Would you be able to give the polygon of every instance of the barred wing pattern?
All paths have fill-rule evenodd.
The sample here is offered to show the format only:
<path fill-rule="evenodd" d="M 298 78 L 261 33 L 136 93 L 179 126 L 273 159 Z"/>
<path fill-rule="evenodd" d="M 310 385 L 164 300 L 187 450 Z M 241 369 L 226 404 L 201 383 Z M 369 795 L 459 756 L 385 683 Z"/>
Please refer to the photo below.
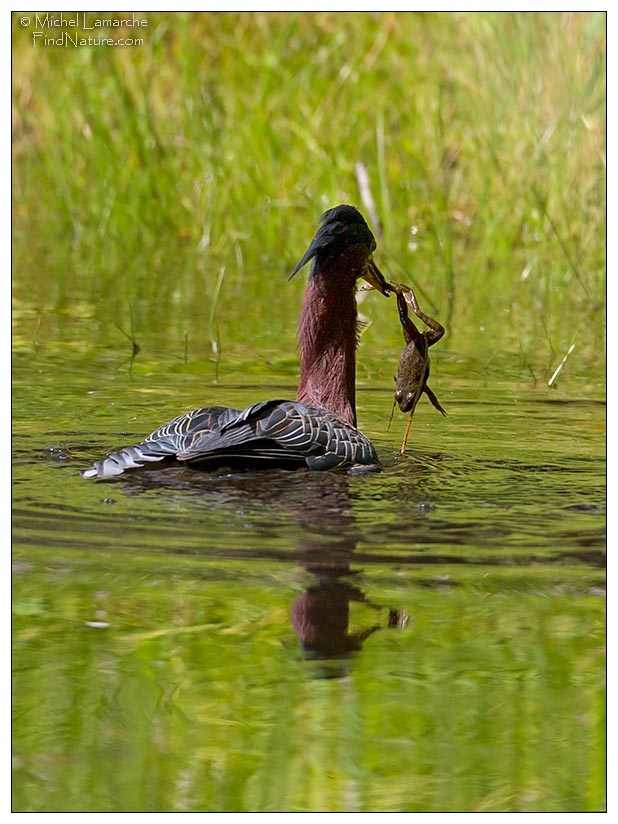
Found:
<path fill-rule="evenodd" d="M 241 411 L 224 407 L 202 408 L 178 417 L 154 432 L 138 445 L 126 448 L 94 463 L 94 467 L 82 473 L 85 478 L 106 478 L 122 474 L 125 470 L 139 468 L 148 463 L 174 460 L 205 468 L 233 460 L 282 464 L 292 466 L 306 465 L 315 470 L 377 465 L 377 456 L 369 440 L 360 432 L 329 412 L 292 401 L 273 400 L 252 405 Z"/>
<path fill-rule="evenodd" d="M 222 423 L 238 414 L 239 410 L 223 407 L 211 407 L 199 409 L 177 417 L 147 436 L 145 440 L 133 447 L 128 447 L 101 460 L 95 462 L 93 467 L 83 472 L 81 477 L 88 478 L 94 477 L 107 478 L 122 474 L 128 469 L 141 468 L 144 464 L 174 458 L 187 442 L 193 432 L 197 434 L 218 427 L 220 419 Z"/>

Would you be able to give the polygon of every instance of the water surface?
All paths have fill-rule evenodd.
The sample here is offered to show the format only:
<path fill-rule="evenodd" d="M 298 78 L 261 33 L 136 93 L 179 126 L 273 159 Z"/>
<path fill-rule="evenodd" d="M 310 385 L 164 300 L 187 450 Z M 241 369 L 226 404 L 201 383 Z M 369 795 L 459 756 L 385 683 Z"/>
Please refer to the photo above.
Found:
<path fill-rule="evenodd" d="M 94 458 L 134 441 L 175 414 L 212 401 L 239 406 L 267 397 L 293 397 L 293 380 L 285 369 L 266 385 L 231 375 L 216 385 L 164 361 L 159 374 L 129 376 L 126 364 L 92 363 L 87 373 L 79 360 L 40 355 L 18 359 L 15 370 L 14 495 L 14 808 L 19 810 L 298 811 L 598 810 L 604 806 L 604 713 L 605 519 L 604 404 L 590 388 L 574 397 L 509 381 L 472 381 L 445 365 L 433 385 L 449 414 L 444 420 L 427 402 L 419 406 L 406 459 L 397 458 L 406 418 L 398 414 L 387 432 L 392 390 L 385 382 L 367 380 L 358 392 L 359 421 L 382 457 L 383 472 L 361 476 L 308 472 L 205 473 L 179 468 L 130 474 L 108 482 L 86 482 L 78 474 Z"/>

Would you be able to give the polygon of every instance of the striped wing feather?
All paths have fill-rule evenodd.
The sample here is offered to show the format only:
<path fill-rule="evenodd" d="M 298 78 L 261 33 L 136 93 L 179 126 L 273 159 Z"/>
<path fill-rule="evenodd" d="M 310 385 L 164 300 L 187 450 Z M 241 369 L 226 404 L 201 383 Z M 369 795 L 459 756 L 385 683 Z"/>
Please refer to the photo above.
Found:
<path fill-rule="evenodd" d="M 178 417 L 158 429 L 136 446 L 126 448 L 94 464 L 93 468 L 83 473 L 83 477 L 109 477 L 121 474 L 126 470 L 141 467 L 148 463 L 174 459 L 196 465 L 223 463 L 227 459 L 252 459 L 299 465 L 304 463 L 312 469 L 323 470 L 356 465 L 372 465 L 378 463 L 374 449 L 364 435 L 330 413 L 295 402 L 275 400 L 252 405 L 241 411 L 224 407 L 212 407 L 199 409 Z"/>

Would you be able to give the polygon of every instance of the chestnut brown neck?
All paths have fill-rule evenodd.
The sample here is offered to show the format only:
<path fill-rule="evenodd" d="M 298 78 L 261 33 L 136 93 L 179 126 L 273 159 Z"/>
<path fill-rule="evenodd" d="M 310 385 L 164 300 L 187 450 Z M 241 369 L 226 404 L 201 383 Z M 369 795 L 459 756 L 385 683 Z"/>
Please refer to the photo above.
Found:
<path fill-rule="evenodd" d="M 310 277 L 306 290 L 299 322 L 300 380 L 296 399 L 308 405 L 324 409 L 336 415 L 356 428 L 355 383 L 355 352 L 357 344 L 357 311 L 355 295 L 355 276 L 346 277 L 339 269 L 335 277 L 327 277 L 328 273 L 320 272 Z"/>

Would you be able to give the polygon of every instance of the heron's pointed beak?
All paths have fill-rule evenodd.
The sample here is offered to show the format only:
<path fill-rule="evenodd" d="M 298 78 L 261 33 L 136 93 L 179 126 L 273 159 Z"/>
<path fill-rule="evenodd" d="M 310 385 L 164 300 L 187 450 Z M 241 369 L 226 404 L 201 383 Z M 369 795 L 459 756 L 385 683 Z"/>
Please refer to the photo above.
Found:
<path fill-rule="evenodd" d="M 314 240 L 309 247 L 300 261 L 296 266 L 287 279 L 288 281 L 292 279 L 306 264 L 309 260 L 315 256 L 318 250 L 314 238 Z"/>
<path fill-rule="evenodd" d="M 319 252 L 323 250 L 333 239 L 334 235 L 332 226 L 322 225 L 317 231 L 308 248 L 302 258 L 288 277 L 288 281 L 296 275 L 309 261 L 317 256 Z"/>
<path fill-rule="evenodd" d="M 365 272 L 362 276 L 371 286 L 382 294 L 388 297 L 391 292 L 390 286 L 387 282 L 375 263 L 372 258 L 370 258 Z"/>

